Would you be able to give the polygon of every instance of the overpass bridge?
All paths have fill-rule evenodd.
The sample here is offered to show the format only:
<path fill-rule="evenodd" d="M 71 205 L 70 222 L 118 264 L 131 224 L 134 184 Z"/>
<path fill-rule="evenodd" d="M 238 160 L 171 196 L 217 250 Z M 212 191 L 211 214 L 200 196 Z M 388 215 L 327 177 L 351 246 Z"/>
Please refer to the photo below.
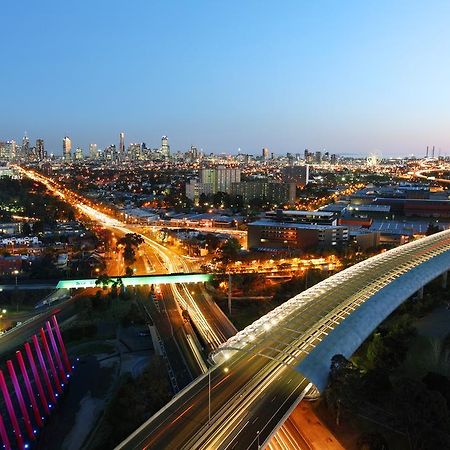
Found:
<path fill-rule="evenodd" d="M 201 273 L 174 273 L 172 274 L 146 275 L 138 276 L 109 277 L 106 285 L 111 285 L 120 280 L 124 286 L 139 286 L 155 284 L 201 283 L 211 280 L 212 275 Z M 12 284 L 0 284 L 0 291 L 5 290 L 13 290 L 17 289 L 21 290 L 52 289 L 81 289 L 101 287 L 101 285 L 96 284 L 98 278 L 87 278 L 85 279 L 67 279 L 49 282 L 32 282 Z"/>
<path fill-rule="evenodd" d="M 447 274 L 450 267 L 450 231 L 443 232 L 409 243 L 366 260 L 336 274 L 294 297 L 231 338 L 211 356 L 213 364 L 208 373 L 199 377 L 178 394 L 164 407 L 117 447 L 117 449 L 257 449 L 264 446 L 287 418 L 313 384 L 321 391 L 325 388 L 332 356 L 339 353 L 349 357 L 381 322 L 403 302 L 436 277 Z"/>

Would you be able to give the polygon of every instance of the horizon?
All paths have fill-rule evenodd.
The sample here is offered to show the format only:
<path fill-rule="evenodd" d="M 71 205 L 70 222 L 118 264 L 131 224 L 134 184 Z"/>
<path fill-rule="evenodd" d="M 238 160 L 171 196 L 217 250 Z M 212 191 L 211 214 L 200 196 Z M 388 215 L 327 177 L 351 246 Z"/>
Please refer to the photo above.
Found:
<path fill-rule="evenodd" d="M 0 74 L 0 83 L 7 88 L 2 96 L 0 140 L 15 139 L 19 144 L 26 129 L 32 144 L 43 137 L 48 153 L 62 154 L 62 137 L 70 135 L 73 145 L 87 151 L 89 143 L 97 143 L 100 149 L 118 141 L 118 133 L 125 128 L 126 142 L 145 142 L 151 147 L 159 146 L 160 136 L 167 134 L 172 150 L 186 151 L 192 144 L 208 153 L 236 154 L 240 147 L 243 153 L 258 154 L 264 146 L 275 154 L 301 153 L 305 148 L 339 154 L 366 155 L 376 153 L 386 158 L 425 154 L 426 145 L 435 146 L 442 156 L 449 154 L 450 142 L 446 127 L 450 113 L 450 90 L 445 88 L 450 72 L 447 56 L 450 49 L 450 34 L 446 21 L 450 11 L 450 3 L 435 1 L 432 8 L 419 2 L 361 4 L 353 0 L 343 5 L 325 1 L 314 3 L 287 2 L 282 6 L 251 1 L 243 5 L 235 1 L 212 5 L 202 2 L 147 2 L 139 0 L 125 7 L 118 1 L 79 2 L 75 5 L 62 5 L 54 1 L 9 3 L 4 6 L 4 36 L 2 53 L 7 69 Z"/>

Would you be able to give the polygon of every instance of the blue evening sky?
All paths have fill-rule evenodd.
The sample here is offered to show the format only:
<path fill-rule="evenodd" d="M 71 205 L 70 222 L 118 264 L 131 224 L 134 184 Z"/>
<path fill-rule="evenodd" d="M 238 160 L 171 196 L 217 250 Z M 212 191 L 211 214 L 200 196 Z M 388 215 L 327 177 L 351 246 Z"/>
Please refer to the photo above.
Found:
<path fill-rule="evenodd" d="M 127 143 L 144 141 L 153 147 L 158 146 L 162 135 L 167 134 L 173 150 L 186 150 L 192 143 L 208 152 L 241 152 L 259 153 L 264 146 L 274 153 L 302 152 L 304 148 L 347 154 L 366 154 L 375 150 L 384 155 L 424 154 L 426 145 L 436 145 L 445 155 L 450 153 L 450 1 L 320 1 L 241 1 L 59 0 L 15 0 L 1 2 L 0 139 L 20 139 L 26 129 L 31 140 L 43 137 L 49 152 L 61 153 L 63 135 L 68 135 L 86 151 L 89 143 L 94 142 L 102 148 L 110 143 L 117 143 L 119 131 L 125 131 Z"/>

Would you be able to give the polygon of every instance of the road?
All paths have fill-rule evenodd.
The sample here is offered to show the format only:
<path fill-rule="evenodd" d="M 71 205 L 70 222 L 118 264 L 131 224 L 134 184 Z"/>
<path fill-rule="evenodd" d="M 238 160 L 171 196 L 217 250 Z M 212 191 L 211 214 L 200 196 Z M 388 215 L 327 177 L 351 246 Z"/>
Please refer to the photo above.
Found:
<path fill-rule="evenodd" d="M 302 394 L 309 385 L 309 380 L 296 369 L 307 356 L 356 310 L 377 294 L 381 290 L 413 270 L 430 270 L 428 265 L 444 255 L 447 266 L 450 252 L 450 231 L 445 231 L 380 254 L 341 272 L 305 291 L 279 307 L 227 342 L 227 346 L 220 351 L 215 359 L 217 364 L 211 371 L 211 420 L 208 424 L 208 375 L 203 375 L 192 383 L 166 406 L 144 424 L 117 448 L 122 449 L 150 448 L 155 449 L 256 449 L 267 442 L 276 428 L 300 401 Z M 326 371 L 330 363 L 322 361 Z"/>
<path fill-rule="evenodd" d="M 188 354 L 193 355 L 198 361 L 201 350 L 196 342 L 195 335 L 186 332 L 186 324 L 179 324 L 180 309 L 187 309 L 193 325 L 200 335 L 208 351 L 216 349 L 230 337 L 236 333 L 236 329 L 206 292 L 203 287 L 182 285 L 171 285 L 164 289 L 164 308 L 167 314 L 167 323 L 175 337 L 174 341 L 178 346 L 182 356 Z M 51 180 L 33 172 L 21 169 L 25 175 L 44 184 L 56 195 L 75 206 L 92 220 L 116 232 L 123 233 L 135 232 L 135 230 L 102 212 L 91 205 L 86 204 L 83 199 L 66 189 L 59 187 Z M 141 233 L 144 240 L 142 260 L 144 267 L 137 269 L 145 272 L 148 268 L 145 261 L 157 272 L 188 272 L 192 270 L 188 262 L 180 256 Z M 219 394 L 212 402 L 213 413 L 228 396 L 227 391 L 221 393 L 221 386 L 229 377 L 235 381 L 237 387 L 245 377 L 240 374 L 240 369 L 246 372 L 250 386 L 253 380 L 252 373 L 267 371 L 265 359 L 257 358 L 249 365 L 247 360 L 235 361 L 243 366 L 238 366 L 238 372 L 224 375 L 219 369 L 213 367 L 211 376 L 214 390 Z M 266 405 L 265 410 L 266 414 L 252 419 L 252 426 L 259 426 L 263 431 L 265 422 L 270 421 L 277 423 L 280 419 L 283 411 L 281 407 L 273 418 L 269 417 L 272 405 Z M 296 387 L 292 398 L 297 398 L 309 383 L 303 378 L 291 384 Z M 286 444 L 286 437 L 293 437 L 286 427 L 277 437 L 277 442 L 284 443 L 284 448 L 290 448 Z M 204 392 L 205 375 L 192 382 L 196 386 L 200 384 L 200 392 Z M 199 409 L 194 416 L 196 421 L 200 420 L 204 414 L 204 405 L 200 404 Z M 260 380 L 266 378 L 269 373 L 260 373 Z M 257 438 L 247 435 L 250 441 L 257 443 Z M 182 416 L 190 417 L 193 412 L 187 414 L 182 411 Z M 238 404 L 242 401 L 244 394 L 237 398 Z M 275 400 L 278 394 L 274 393 L 270 404 Z M 180 433 L 180 439 L 184 439 L 187 435 Z M 190 348 L 191 352 L 186 352 L 186 343 Z M 194 369 L 190 375 L 196 376 Z M 169 444 L 168 448 L 178 448 Z M 193 366 L 192 361 L 186 365 Z M 292 378 L 297 375 L 293 371 Z M 182 331 L 177 336 L 177 330 Z M 202 366 L 202 373 L 206 367 Z M 172 349 L 172 358 L 175 353 Z M 235 448 L 234 444 L 229 448 Z"/>
<path fill-rule="evenodd" d="M 74 296 L 53 306 L 45 307 L 36 315 L 25 321 L 19 326 L 15 327 L 6 333 L 0 336 L 0 354 L 2 358 L 7 356 L 14 352 L 25 342 L 38 332 L 39 328 L 44 327 L 45 323 L 52 315 L 57 314 L 58 318 L 60 322 L 72 316 L 75 312 L 75 303 L 78 296 Z"/>

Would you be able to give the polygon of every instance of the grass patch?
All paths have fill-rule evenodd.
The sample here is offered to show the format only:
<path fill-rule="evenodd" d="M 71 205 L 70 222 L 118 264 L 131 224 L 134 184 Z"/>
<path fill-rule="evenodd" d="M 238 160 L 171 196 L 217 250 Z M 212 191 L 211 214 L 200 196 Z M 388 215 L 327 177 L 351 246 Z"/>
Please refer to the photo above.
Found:
<path fill-rule="evenodd" d="M 86 342 L 76 346 L 75 350 L 78 356 L 85 356 L 102 354 L 106 354 L 110 355 L 116 352 L 115 346 L 109 343 L 105 342 L 92 341 L 90 342 Z"/>

